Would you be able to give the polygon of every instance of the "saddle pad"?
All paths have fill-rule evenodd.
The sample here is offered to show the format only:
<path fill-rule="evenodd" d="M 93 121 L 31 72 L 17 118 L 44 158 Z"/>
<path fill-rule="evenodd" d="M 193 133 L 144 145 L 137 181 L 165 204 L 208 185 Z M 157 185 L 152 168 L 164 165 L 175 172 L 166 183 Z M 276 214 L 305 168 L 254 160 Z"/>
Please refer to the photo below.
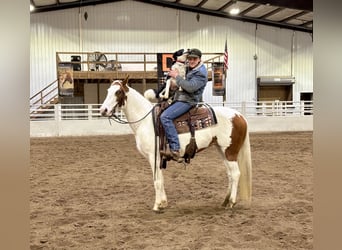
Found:
<path fill-rule="evenodd" d="M 199 130 L 217 124 L 217 122 L 215 114 L 213 110 L 209 105 L 205 104 L 204 104 L 200 106 L 196 106 L 189 111 L 177 118 L 173 121 L 178 133 L 178 134 L 190 132 L 190 126 L 189 128 L 190 123 L 193 126 L 194 130 Z"/>

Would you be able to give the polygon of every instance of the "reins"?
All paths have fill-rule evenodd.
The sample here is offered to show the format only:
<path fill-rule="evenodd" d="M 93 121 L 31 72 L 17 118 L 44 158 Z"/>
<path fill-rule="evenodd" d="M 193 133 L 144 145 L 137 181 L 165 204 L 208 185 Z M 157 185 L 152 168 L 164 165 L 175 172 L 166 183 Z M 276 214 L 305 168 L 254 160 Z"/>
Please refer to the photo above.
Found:
<path fill-rule="evenodd" d="M 154 107 L 152 107 L 152 109 L 145 115 L 141 118 L 135 121 L 131 122 L 123 120 L 115 114 L 115 110 L 117 106 L 116 104 L 113 109 L 112 115 L 108 117 L 108 119 L 111 126 L 111 120 L 112 120 L 120 124 L 132 124 L 137 123 L 143 120 L 144 119 L 153 111 Z"/>

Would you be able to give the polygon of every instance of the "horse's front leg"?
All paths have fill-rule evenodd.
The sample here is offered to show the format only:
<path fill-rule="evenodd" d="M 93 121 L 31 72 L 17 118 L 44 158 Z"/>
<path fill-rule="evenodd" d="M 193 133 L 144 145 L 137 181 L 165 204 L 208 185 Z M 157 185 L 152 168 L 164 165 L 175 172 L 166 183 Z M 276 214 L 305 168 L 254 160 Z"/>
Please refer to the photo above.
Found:
<path fill-rule="evenodd" d="M 153 207 L 153 211 L 159 211 L 162 209 L 166 208 L 168 205 L 167 198 L 164 187 L 164 179 L 162 170 L 160 168 L 159 164 L 154 165 L 154 154 L 153 157 L 150 157 L 150 162 L 152 170 L 153 175 L 153 179 L 155 191 L 155 202 Z M 160 162 L 158 158 L 160 157 L 157 157 L 157 162 Z"/>
<path fill-rule="evenodd" d="M 163 174 L 162 170 L 158 167 L 156 172 L 155 175 L 154 181 L 155 195 L 155 202 L 153 208 L 153 210 L 157 212 L 158 211 L 167 207 L 168 205 L 167 198 L 164 187 L 164 181 Z"/>

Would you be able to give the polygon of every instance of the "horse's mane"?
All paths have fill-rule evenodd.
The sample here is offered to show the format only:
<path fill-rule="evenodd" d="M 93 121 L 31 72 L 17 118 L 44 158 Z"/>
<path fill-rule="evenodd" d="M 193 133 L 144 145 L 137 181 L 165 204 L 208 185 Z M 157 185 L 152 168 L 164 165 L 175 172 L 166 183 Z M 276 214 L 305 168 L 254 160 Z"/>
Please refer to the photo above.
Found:
<path fill-rule="evenodd" d="M 134 99 L 129 97 L 131 96 L 134 97 L 135 101 L 137 101 L 138 102 L 140 106 L 146 106 L 146 108 L 149 108 L 154 105 L 148 100 L 139 92 L 135 89 L 130 86 L 127 86 L 129 90 L 126 93 L 127 98 L 130 99 Z"/>

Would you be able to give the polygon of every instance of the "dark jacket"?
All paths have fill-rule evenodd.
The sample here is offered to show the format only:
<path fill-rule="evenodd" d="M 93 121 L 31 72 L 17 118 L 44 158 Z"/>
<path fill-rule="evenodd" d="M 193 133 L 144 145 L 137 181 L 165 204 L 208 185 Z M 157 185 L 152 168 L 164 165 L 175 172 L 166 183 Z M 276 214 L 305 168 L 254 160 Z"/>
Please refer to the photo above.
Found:
<path fill-rule="evenodd" d="M 197 103 L 202 101 L 202 95 L 204 91 L 204 89 L 208 81 L 208 75 L 207 70 L 203 63 L 201 61 L 198 66 L 191 70 L 186 74 L 186 79 L 181 78 L 183 77 L 177 76 L 176 78 L 176 82 L 179 87 L 181 87 L 181 90 L 177 90 L 174 97 L 174 101 L 180 101 L 187 102 L 193 104 L 197 104 Z"/>

